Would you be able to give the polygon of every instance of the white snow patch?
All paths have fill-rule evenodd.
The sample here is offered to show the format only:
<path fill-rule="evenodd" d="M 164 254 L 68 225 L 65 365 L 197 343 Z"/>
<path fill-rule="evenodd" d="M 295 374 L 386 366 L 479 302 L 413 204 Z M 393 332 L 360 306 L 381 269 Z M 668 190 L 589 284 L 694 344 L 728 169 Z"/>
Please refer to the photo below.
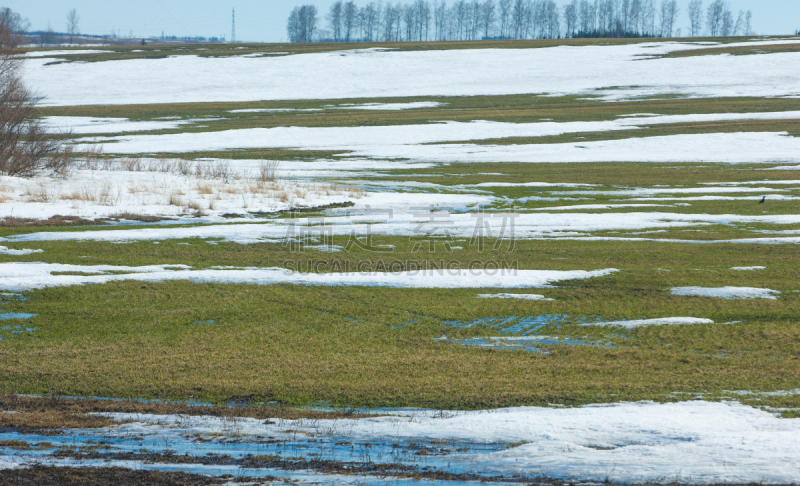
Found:
<path fill-rule="evenodd" d="M 721 215 L 650 212 L 608 213 L 595 214 L 589 213 L 535 212 L 514 215 L 510 213 L 485 213 L 481 223 L 491 228 L 491 235 L 509 237 L 509 229 L 503 236 L 502 230 L 513 218 L 515 238 L 555 238 L 633 241 L 638 239 L 584 236 L 576 232 L 586 232 L 610 230 L 629 231 L 740 223 L 793 224 L 800 223 L 800 214 L 751 216 L 727 214 Z M 446 221 L 449 234 L 453 237 L 471 238 L 475 231 L 477 220 L 475 213 L 461 212 L 468 204 L 488 204 L 493 198 L 471 195 L 414 193 L 416 194 L 387 193 L 369 195 L 359 200 L 351 211 L 386 208 L 393 208 L 392 218 L 360 216 L 356 213 L 351 217 L 332 215 L 324 219 L 325 228 L 305 226 L 316 221 L 300 218 L 293 229 L 308 236 L 319 236 L 323 229 L 333 236 L 370 233 L 403 236 L 419 236 L 418 227 L 422 217 L 430 214 L 430 208 L 442 208 L 437 221 Z M 226 224 L 168 228 L 154 227 L 135 229 L 112 229 L 97 231 L 44 232 L 15 235 L 0 238 L 0 242 L 43 241 L 135 241 L 196 238 L 221 238 L 227 241 L 243 243 L 281 239 L 291 236 L 292 225 L 285 219 L 277 219 L 257 224 Z M 724 241 L 775 243 L 799 243 L 800 237 L 788 238 L 756 238 Z M 658 241 L 680 242 L 666 239 Z"/>
<path fill-rule="evenodd" d="M 555 299 L 547 298 L 543 295 L 535 294 L 522 294 L 502 293 L 497 294 L 479 294 L 477 298 L 486 298 L 509 299 L 531 300 L 534 301 L 552 301 Z"/>
<path fill-rule="evenodd" d="M 9 456 L 0 456 L 0 470 L 11 469 L 15 469 L 20 467 L 22 465 L 18 462 L 17 462 L 15 457 Z"/>
<path fill-rule="evenodd" d="M 645 319 L 635 320 L 628 320 L 588 323 L 582 324 L 582 326 L 601 326 L 605 327 L 610 326 L 615 326 L 624 327 L 630 329 L 643 326 L 664 325 L 704 324 L 714 324 L 713 320 L 703 318 L 685 317 L 670 317 L 666 318 Z"/>
<path fill-rule="evenodd" d="M 765 180 L 761 181 L 730 182 L 706 183 L 700 183 L 700 185 L 708 185 L 729 186 L 752 185 L 800 185 L 800 180 Z"/>
<path fill-rule="evenodd" d="M 2 246 L 0 246 L 0 255 L 21 256 L 39 253 L 43 253 L 45 250 L 37 249 L 38 250 L 26 249 L 18 250 L 12 249 Z"/>
<path fill-rule="evenodd" d="M 781 292 L 769 289 L 742 287 L 733 287 L 728 286 L 719 288 L 697 287 L 676 287 L 671 289 L 673 295 L 711 297 L 727 299 L 762 299 L 777 300 L 777 297 Z"/>
<path fill-rule="evenodd" d="M 637 130 L 645 125 L 677 123 L 689 120 L 702 121 L 765 119 L 800 119 L 800 111 L 739 114 L 675 115 L 660 117 L 656 120 L 624 119 L 609 121 L 595 121 L 521 123 L 495 122 L 480 120 L 468 122 L 455 122 L 451 121 L 416 125 L 344 127 L 286 127 L 238 129 L 207 133 L 185 133 L 166 135 L 146 135 L 113 137 L 104 140 L 115 143 L 107 149 L 115 153 L 187 152 L 201 150 L 222 150 L 240 148 L 298 148 L 328 150 L 367 151 L 379 148 L 385 151 L 394 151 L 401 154 L 412 148 L 425 149 L 419 145 L 446 142 L 464 142 L 456 145 L 433 146 L 441 150 L 450 147 L 474 146 L 468 143 L 474 140 L 499 139 L 514 137 L 539 137 L 581 132 L 601 132 L 613 130 Z M 590 147 L 603 142 L 555 144 L 566 147 Z M 531 147 L 524 145 L 482 146 L 495 148 Z M 397 158 L 405 156 L 384 152 L 381 158 Z M 638 140 L 670 137 L 646 137 Z M 540 145 L 536 144 L 534 152 L 538 152 Z"/>
<path fill-rule="evenodd" d="M 466 162 L 517 162 L 540 163 L 577 162 L 698 162 L 729 163 L 773 163 L 777 161 L 800 162 L 800 138 L 792 137 L 785 132 L 772 132 L 743 133 L 717 133 L 676 135 L 576 143 L 517 145 L 483 145 L 467 144 L 417 145 L 388 145 L 358 148 L 350 152 L 347 156 L 386 159 L 401 158 L 417 161 L 451 163 Z"/>
<path fill-rule="evenodd" d="M 405 103 L 375 103 L 353 104 L 343 104 L 333 107 L 335 109 L 347 109 L 370 110 L 377 110 L 394 111 L 410 109 L 427 108 L 434 108 L 443 105 L 443 103 L 435 102 L 409 102 Z"/>
<path fill-rule="evenodd" d="M 74 134 L 99 134 L 149 131 L 173 129 L 185 124 L 193 123 L 198 120 L 156 121 L 131 121 L 125 118 L 104 118 L 69 116 L 50 116 L 42 118 L 43 125 L 50 131 L 70 131 Z"/>
<path fill-rule="evenodd" d="M 237 419 L 234 427 L 229 419 L 213 417 L 146 415 L 142 414 L 106 414 L 118 420 L 133 420 L 117 427 L 119 433 L 134 436 L 146 434 L 169 438 L 175 435 L 212 434 L 285 437 L 297 432 L 339 440 L 350 437 L 365 441 L 394 441 L 433 440 L 523 444 L 497 452 L 480 454 L 452 454 L 453 464 L 491 474 L 542 476 L 572 480 L 610 481 L 623 483 L 674 482 L 690 484 L 737 483 L 796 483 L 800 477 L 800 419 L 781 419 L 767 412 L 733 402 L 713 403 L 701 401 L 661 404 L 646 402 L 562 408 L 525 407 L 465 412 L 398 411 L 385 416 L 360 419 L 285 421 L 273 425 L 257 419 Z"/>
<path fill-rule="evenodd" d="M 778 166 L 769 168 L 761 169 L 762 170 L 800 170 L 800 165 L 796 165 L 794 166 Z"/>
<path fill-rule="evenodd" d="M 228 112 L 233 114 L 240 113 L 258 113 L 281 112 L 298 112 L 296 111 L 306 112 L 323 111 L 320 109 L 302 109 L 280 108 L 275 109 L 245 109 L 229 110 Z"/>
<path fill-rule="evenodd" d="M 364 50 L 301 54 L 286 56 L 212 58 L 184 55 L 163 59 L 138 59 L 81 64 L 67 63 L 45 66 L 47 59 L 26 59 L 25 82 L 32 90 L 45 96 L 45 104 L 65 106 L 85 105 L 245 101 L 260 100 L 369 98 L 435 96 L 499 95 L 531 93 L 599 95 L 608 100 L 674 94 L 696 97 L 757 96 L 796 96 L 800 94 L 800 73 L 795 69 L 800 53 L 792 52 L 744 56 L 708 56 L 656 59 L 643 57 L 708 47 L 696 43 L 652 42 L 610 46 L 564 46 L 530 49 L 494 49 L 434 50 L 419 52 Z M 796 44 L 798 40 L 729 43 L 727 47 Z M 230 79 L 230 73 L 236 73 L 236 83 L 219 81 Z"/>
<path fill-rule="evenodd" d="M 613 209 L 631 207 L 668 207 L 668 205 L 650 204 L 583 204 L 581 205 L 563 206 L 540 208 L 536 208 L 532 211 L 548 211 L 577 210 L 608 209 Z"/>
<path fill-rule="evenodd" d="M 566 183 L 528 182 L 514 183 L 505 182 L 485 182 L 483 183 L 471 184 L 470 187 L 593 187 L 598 185 L 596 184 Z"/>
<path fill-rule="evenodd" d="M 3 277 L 0 286 L 3 290 L 20 291 L 51 287 L 92 284 L 131 280 L 153 282 L 184 280 L 195 282 L 240 283 L 265 285 L 283 283 L 299 285 L 346 286 L 370 286 L 404 288 L 525 288 L 540 287 L 564 280 L 581 279 L 606 276 L 619 270 L 607 269 L 591 271 L 561 271 L 494 269 L 487 270 L 481 269 L 426 270 L 394 272 L 308 273 L 302 273 L 282 268 L 253 268 L 193 270 L 184 265 L 128 267 L 124 266 L 89 266 L 37 263 L 0 263 L 0 273 Z M 52 275 L 56 272 L 79 272 L 81 275 Z M 129 272 L 122 274 L 110 274 L 106 272 Z"/>

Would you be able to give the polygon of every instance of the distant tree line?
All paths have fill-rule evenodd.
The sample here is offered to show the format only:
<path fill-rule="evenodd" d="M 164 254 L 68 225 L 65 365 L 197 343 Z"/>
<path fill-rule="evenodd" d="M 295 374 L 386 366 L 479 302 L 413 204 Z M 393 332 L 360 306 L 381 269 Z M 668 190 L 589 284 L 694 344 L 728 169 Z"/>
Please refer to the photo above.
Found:
<path fill-rule="evenodd" d="M 457 0 L 448 6 L 446 0 L 414 0 L 409 3 L 373 2 L 358 7 L 355 2 L 338 0 L 330 8 L 324 19 L 327 29 L 319 28 L 321 20 L 316 6 L 309 4 L 294 8 L 288 20 L 287 29 L 290 42 L 315 42 L 428 41 L 498 39 L 541 39 L 589 37 L 670 37 L 681 32 L 678 26 L 680 9 L 676 0 L 574 0 L 561 6 L 554 0 Z M 705 8 L 702 0 L 689 0 L 688 13 L 691 36 L 723 36 L 752 35 L 752 12 L 740 10 L 735 18 L 727 0 L 714 0 Z"/>

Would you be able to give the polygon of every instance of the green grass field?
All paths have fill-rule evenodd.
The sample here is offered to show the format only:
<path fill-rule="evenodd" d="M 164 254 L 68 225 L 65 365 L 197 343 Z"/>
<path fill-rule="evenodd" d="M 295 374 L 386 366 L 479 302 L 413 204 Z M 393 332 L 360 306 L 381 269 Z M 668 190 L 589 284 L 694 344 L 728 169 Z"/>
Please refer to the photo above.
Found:
<path fill-rule="evenodd" d="M 44 262 L 77 265 L 188 265 L 197 270 L 218 267 L 302 267 L 309 261 L 324 262 L 323 272 L 367 262 L 370 270 L 392 261 L 421 265 L 497 261 L 520 270 L 620 270 L 608 276 L 560 282 L 545 289 L 425 289 L 130 281 L 41 289 L 1 297 L 0 313 L 30 313 L 35 318 L 0 320 L 0 393 L 250 403 L 276 402 L 285 406 L 394 407 L 477 409 L 524 405 L 574 405 L 642 400 L 673 401 L 690 399 L 735 400 L 794 417 L 800 409 L 800 394 L 763 394 L 796 389 L 800 380 L 800 247 L 795 244 L 733 244 L 719 240 L 800 235 L 800 223 L 776 218 L 797 216 L 800 191 L 798 172 L 773 164 L 659 163 L 455 163 L 405 167 L 401 160 L 394 165 L 311 181 L 326 184 L 350 184 L 362 191 L 404 193 L 409 197 L 432 194 L 493 197 L 487 211 L 514 209 L 523 214 L 550 213 L 567 221 L 577 213 L 604 216 L 659 212 L 706 217 L 702 224 L 655 228 L 579 230 L 571 237 L 636 238 L 646 241 L 578 240 L 559 235 L 517 240 L 513 250 L 480 252 L 466 240 L 454 252 L 416 253 L 408 236 L 377 236 L 374 243 L 395 248 L 392 253 L 296 251 L 276 242 L 236 243 L 220 239 L 188 238 L 114 242 L 92 241 L 19 241 L 22 235 L 41 232 L 89 232 L 216 225 L 232 229 L 244 223 L 183 219 L 154 224 L 36 226 L 0 225 L 0 244 L 12 250 L 33 249 L 44 252 L 15 256 L 0 251 L 0 263 Z M 38 108 L 39 116 L 109 117 L 151 122 L 166 117 L 196 121 L 173 129 L 145 132 L 150 135 L 215 132 L 250 128 L 395 126 L 481 120 L 510 123 L 611 121 L 635 113 L 671 115 L 800 111 L 800 99 L 661 97 L 614 102 L 580 96 L 539 95 L 383 98 L 57 107 Z M 572 133 L 555 136 L 456 141 L 481 145 L 528 145 L 587 142 L 685 134 L 760 132 L 800 134 L 798 119 L 651 124 L 637 129 Z M 185 55 L 216 57 L 250 54 L 289 55 L 368 47 L 360 44 L 275 45 L 110 48 L 110 53 L 67 56 L 54 62 L 101 62 Z M 167 158 L 274 159 L 293 170 L 295 161 L 324 161 L 332 171 L 347 165 L 347 152 L 282 148 L 162 153 Z M 455 341 L 503 336 L 500 320 L 543 317 L 548 323 L 535 332 L 559 342 L 541 345 L 541 352 L 468 346 Z M 592 45 L 598 40 L 384 44 L 367 46 L 411 50 L 470 48 L 540 48 L 558 45 Z M 776 300 L 672 296 L 671 287 L 761 287 L 781 292 Z M 649 326 L 633 329 L 581 325 L 589 322 L 693 316 L 713 320 L 715 324 Z M 663 57 L 707 56 L 794 52 L 797 45 L 770 45 L 758 48 L 721 46 L 672 53 Z M 438 101 L 439 107 L 393 111 L 338 109 L 343 103 L 404 103 Z M 477 294 L 502 292 L 543 294 L 553 301 L 482 299 Z M 468 187 L 484 182 L 588 184 L 592 187 Z M 730 193 L 702 193 L 708 185 L 754 182 Z M 278 225 L 291 214 L 250 216 L 249 224 Z M 344 213 L 338 209 L 301 215 L 338 217 Z M 754 217 L 750 222 L 728 222 L 726 215 Z M 295 110 L 231 114 L 231 110 Z M 636 189 L 663 190 L 662 194 L 634 194 Z M 611 207 L 551 209 L 591 204 Z M 609 45 L 649 40 L 606 40 Z M 336 235 L 333 244 L 344 245 L 348 237 Z M 764 266 L 763 270 L 735 271 L 745 266 Z M 738 199 L 694 198 L 714 194 Z M 269 208 L 250 207 L 242 216 Z M 620 204 L 652 205 L 639 207 L 612 207 Z M 110 155 L 110 166 L 123 158 Z"/>

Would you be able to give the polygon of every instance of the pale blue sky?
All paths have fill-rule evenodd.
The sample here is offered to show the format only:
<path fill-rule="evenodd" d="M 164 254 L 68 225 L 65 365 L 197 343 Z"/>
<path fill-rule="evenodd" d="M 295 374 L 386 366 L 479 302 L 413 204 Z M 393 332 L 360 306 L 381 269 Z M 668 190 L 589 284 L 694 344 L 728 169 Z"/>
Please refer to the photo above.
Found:
<path fill-rule="evenodd" d="M 126 36 L 133 32 L 134 37 L 167 35 L 188 36 L 230 36 L 231 26 L 231 9 L 236 7 L 237 41 L 252 41 L 277 42 L 286 39 L 285 24 L 289 13 L 293 7 L 302 3 L 314 3 L 324 13 L 333 0 L 306 1 L 295 0 L 55 0 L 0 0 L 0 6 L 10 7 L 30 20 L 33 30 L 45 29 L 50 24 L 54 30 L 64 32 L 68 10 L 76 8 L 81 18 L 80 24 L 81 32 L 89 34 L 106 34 L 118 30 L 121 35 Z M 734 14 L 740 9 L 753 10 L 753 30 L 759 34 L 791 34 L 800 28 L 800 0 L 729 0 Z M 681 9 L 679 26 L 685 34 L 688 29 L 687 5 L 689 0 L 678 0 Z M 356 1 L 361 6 L 366 0 Z"/>

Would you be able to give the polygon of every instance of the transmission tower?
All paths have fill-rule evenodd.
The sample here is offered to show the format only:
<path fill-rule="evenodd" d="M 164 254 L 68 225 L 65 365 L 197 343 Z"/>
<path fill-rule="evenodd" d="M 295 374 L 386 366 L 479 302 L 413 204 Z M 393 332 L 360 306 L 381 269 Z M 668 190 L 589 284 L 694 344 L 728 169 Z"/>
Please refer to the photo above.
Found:
<path fill-rule="evenodd" d="M 234 43 L 236 42 L 236 35 L 235 14 L 235 8 L 233 8 L 232 11 L 232 25 L 231 38 L 231 42 Z"/>

